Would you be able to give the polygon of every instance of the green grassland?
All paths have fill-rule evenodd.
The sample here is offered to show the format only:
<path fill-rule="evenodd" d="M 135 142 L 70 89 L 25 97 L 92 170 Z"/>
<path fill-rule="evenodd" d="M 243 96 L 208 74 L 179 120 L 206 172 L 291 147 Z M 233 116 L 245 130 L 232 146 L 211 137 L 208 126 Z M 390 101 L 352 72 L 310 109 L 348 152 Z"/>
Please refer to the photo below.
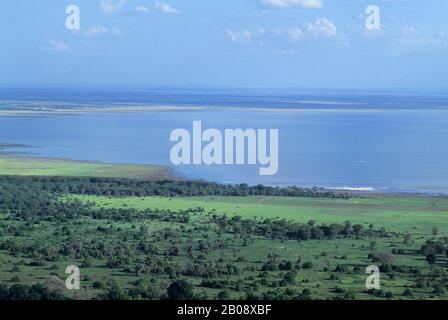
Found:
<path fill-rule="evenodd" d="M 168 169 L 162 166 L 150 165 L 118 164 L 107 164 L 99 162 L 77 161 L 60 159 L 34 158 L 8 156 L 0 157 L 0 175 L 45 176 L 71 176 L 129 178 L 155 180 L 169 178 L 170 174 Z"/>
<path fill-rule="evenodd" d="M 292 220 L 304 223 L 313 220 L 319 223 L 343 223 L 348 220 L 352 222 L 367 225 L 372 224 L 376 227 L 384 227 L 391 231 L 407 232 L 420 235 L 430 235 L 433 227 L 437 227 L 448 235 L 448 198 L 444 197 L 404 196 L 397 196 L 377 195 L 373 196 L 365 195 L 366 196 L 347 199 L 303 198 L 291 197 L 197 197 L 181 198 L 149 197 L 137 198 L 139 197 L 117 198 L 86 196 L 73 196 L 82 201 L 92 201 L 103 207 L 124 207 L 140 209 L 153 208 L 178 210 L 187 208 L 202 207 L 207 211 L 215 210 L 219 213 L 225 213 L 229 215 L 237 215 L 247 218 L 276 218 Z"/>
<path fill-rule="evenodd" d="M 131 209 L 166 209 L 177 211 L 200 207 L 205 211 L 193 213 L 188 224 L 150 220 L 122 222 L 109 220 L 79 219 L 64 223 L 42 222 L 34 227 L 31 233 L 14 238 L 29 244 L 77 239 L 83 243 L 102 240 L 111 246 L 126 245 L 132 248 L 137 247 L 139 230 L 144 226 L 149 230 L 145 240 L 157 247 L 157 254 L 150 255 L 152 259 L 160 259 L 174 268 L 189 264 L 193 260 L 186 255 L 186 247 L 194 245 L 193 256 L 199 257 L 202 253 L 197 248 L 201 241 L 213 242 L 219 239 L 226 242 L 225 248 L 208 251 L 202 259 L 212 264 L 229 263 L 240 270 L 239 274 L 214 277 L 210 279 L 227 281 L 226 289 L 205 287 L 202 282 L 208 278 L 198 276 L 174 276 L 186 279 L 194 286 L 195 295 L 200 298 L 216 299 L 225 289 L 230 299 L 245 299 L 248 291 L 259 297 L 272 291 L 301 293 L 308 290 L 311 299 L 340 299 L 344 298 L 369 299 L 385 299 L 365 292 L 365 268 L 373 263 L 367 256 L 373 252 L 389 252 L 393 249 L 399 250 L 393 265 L 419 269 L 418 276 L 404 272 L 389 272 L 382 274 L 381 289 L 394 299 L 448 299 L 446 294 L 435 295 L 431 285 L 421 287 L 416 285 L 417 279 L 431 279 L 437 281 L 446 281 L 445 276 L 433 276 L 435 271 L 445 273 L 447 262 L 446 257 L 440 257 L 436 265 L 430 266 L 418 251 L 425 241 L 431 239 L 441 239 L 448 234 L 447 214 L 448 200 L 443 198 L 378 196 L 348 199 L 323 199 L 276 197 L 191 197 L 187 198 L 135 197 L 120 198 L 77 195 L 68 195 L 61 198 L 65 200 L 78 199 L 85 203 L 94 202 L 98 208 Z M 305 222 L 313 219 L 318 223 L 343 223 L 348 220 L 367 226 L 373 224 L 375 228 L 383 227 L 396 233 L 386 238 L 364 237 L 357 238 L 298 241 L 252 237 L 247 245 L 243 236 L 238 234 L 218 234 L 209 227 L 208 215 L 221 213 L 230 216 L 238 215 L 244 218 L 277 218 Z M 92 264 L 81 268 L 83 276 L 82 290 L 68 293 L 74 299 L 90 299 L 102 293 L 103 289 L 94 288 L 94 283 L 106 283 L 112 279 L 124 290 L 132 290 L 138 281 L 155 290 L 163 291 L 173 281 L 173 274 L 169 272 L 138 274 L 124 267 L 108 267 L 106 259 L 94 259 Z M 65 258 L 51 262 L 46 262 L 41 266 L 30 266 L 33 259 L 13 256 L 2 253 L 0 257 L 0 281 L 8 283 L 15 274 L 24 283 L 40 281 L 50 286 L 61 286 L 65 268 L 68 264 L 83 265 L 84 258 Z M 278 262 L 285 261 L 295 261 L 300 256 L 302 263 L 311 262 L 312 267 L 296 270 L 294 283 L 285 284 L 281 282 L 287 272 L 279 270 L 267 272 L 260 271 L 270 255 L 275 255 Z M 142 263 L 149 255 L 132 249 L 132 264 Z M 172 256 L 167 254 L 174 245 L 180 249 L 180 255 Z M 98 227 L 113 228 L 113 233 L 98 232 Z M 70 230 L 68 237 L 59 237 L 64 227 Z M 348 266 L 345 272 L 334 271 L 338 265 Z M 412 290 L 412 296 L 402 295 L 406 289 Z M 408 243 L 403 238 L 406 233 L 412 234 Z M 433 235 L 431 231 L 435 225 L 438 229 L 438 235 Z M 11 271 L 13 265 L 19 265 L 20 271 Z"/>

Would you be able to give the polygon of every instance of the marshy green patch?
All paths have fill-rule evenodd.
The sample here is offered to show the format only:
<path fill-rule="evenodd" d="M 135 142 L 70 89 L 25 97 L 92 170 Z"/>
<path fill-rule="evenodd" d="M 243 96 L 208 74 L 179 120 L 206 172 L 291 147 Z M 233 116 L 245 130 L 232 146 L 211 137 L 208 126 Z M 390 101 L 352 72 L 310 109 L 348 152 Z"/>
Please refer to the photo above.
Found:
<path fill-rule="evenodd" d="M 13 155 L 0 157 L 0 175 L 42 176 L 54 176 L 105 177 L 126 178 L 148 180 L 153 180 L 166 179 L 171 177 L 170 173 L 168 168 L 163 166 L 151 165 L 117 164 L 108 164 L 99 162 L 79 161 L 60 159 L 18 157 Z"/>

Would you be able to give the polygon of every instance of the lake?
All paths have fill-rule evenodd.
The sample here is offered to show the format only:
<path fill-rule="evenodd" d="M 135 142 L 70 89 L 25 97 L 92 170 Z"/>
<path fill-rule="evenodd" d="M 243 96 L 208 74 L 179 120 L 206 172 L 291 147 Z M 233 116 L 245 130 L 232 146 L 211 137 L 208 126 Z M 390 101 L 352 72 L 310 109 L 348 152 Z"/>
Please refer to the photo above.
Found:
<path fill-rule="evenodd" d="M 165 100 L 142 97 L 140 101 L 129 99 L 130 103 L 143 103 L 165 105 L 186 105 L 215 106 L 204 110 L 141 112 L 91 112 L 63 115 L 0 116 L 0 143 L 14 143 L 36 146 L 28 149 L 32 156 L 52 157 L 120 163 L 162 164 L 170 165 L 170 150 L 174 143 L 169 140 L 170 132 L 177 128 L 191 129 L 193 120 L 201 120 L 204 128 L 230 129 L 234 128 L 279 129 L 279 169 L 275 176 L 258 176 L 258 165 L 197 166 L 191 165 L 173 167 L 174 172 L 180 176 L 229 183 L 312 186 L 355 189 L 362 188 L 370 190 L 439 193 L 448 193 L 448 111 L 445 107 L 445 97 L 413 97 L 405 96 L 375 99 L 370 96 L 297 96 L 258 98 L 254 96 L 229 99 L 212 96 L 181 98 L 161 95 Z M 23 103 L 32 104 L 36 102 L 45 104 L 48 97 L 36 95 L 18 98 L 14 93 L 3 93 L 0 105 L 4 107 Z M 62 95 L 53 104 L 69 100 L 73 104 L 90 102 L 99 105 L 109 105 L 107 101 L 95 99 L 88 95 L 82 99 L 68 98 Z M 128 99 L 107 97 L 123 103 Z M 294 110 L 298 107 L 304 108 L 300 113 Z M 233 105 L 242 109 L 231 109 Z"/>

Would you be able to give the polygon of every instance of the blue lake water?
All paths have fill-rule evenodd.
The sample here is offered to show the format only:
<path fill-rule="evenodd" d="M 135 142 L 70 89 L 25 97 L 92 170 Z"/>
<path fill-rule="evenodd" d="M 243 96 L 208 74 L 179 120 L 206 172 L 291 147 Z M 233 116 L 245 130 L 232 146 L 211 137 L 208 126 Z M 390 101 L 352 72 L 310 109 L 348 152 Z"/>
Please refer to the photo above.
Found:
<path fill-rule="evenodd" d="M 288 111 L 264 112 L 219 109 L 218 110 L 141 112 L 143 113 L 88 113 L 59 116 L 0 117 L 0 143 L 17 143 L 37 146 L 29 150 L 34 156 L 55 157 L 116 163 L 133 163 L 170 165 L 169 151 L 174 144 L 168 140 L 172 130 L 178 128 L 191 129 L 193 120 L 201 120 L 204 128 L 255 128 L 275 128 L 279 130 L 279 170 L 276 176 L 258 176 L 258 166 L 181 166 L 172 168 L 176 173 L 187 178 L 198 178 L 222 182 L 258 184 L 312 186 L 339 188 L 370 188 L 387 191 L 448 192 L 448 110 L 443 108 L 437 109 L 396 109 L 363 111 L 349 108 L 345 110 L 293 112 Z"/>

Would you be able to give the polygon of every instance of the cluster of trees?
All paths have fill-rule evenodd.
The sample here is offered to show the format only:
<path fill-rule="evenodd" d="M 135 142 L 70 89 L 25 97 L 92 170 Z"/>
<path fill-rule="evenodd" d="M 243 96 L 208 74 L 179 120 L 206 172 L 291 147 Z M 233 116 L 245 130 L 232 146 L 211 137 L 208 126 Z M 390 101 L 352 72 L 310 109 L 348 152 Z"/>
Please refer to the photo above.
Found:
<path fill-rule="evenodd" d="M 9 287 L 3 284 L 0 284 L 0 301 L 3 300 L 65 300 L 66 298 L 61 293 L 57 291 L 53 291 L 41 284 L 35 284 L 31 286 L 20 284 L 16 284 Z"/>
<path fill-rule="evenodd" d="M 448 250 L 446 246 L 443 242 L 430 240 L 431 241 L 427 241 L 424 245 L 423 244 L 420 250 L 421 254 L 424 255 L 428 263 L 432 265 L 437 263 L 439 255 L 445 255 L 445 253 L 448 259 Z"/>
<path fill-rule="evenodd" d="M 231 218 L 211 213 L 204 216 L 201 226 L 206 232 L 215 231 L 217 238 L 209 239 L 208 236 L 186 246 L 180 247 L 174 243 L 164 253 L 169 256 L 177 256 L 181 253 L 189 255 L 191 259 L 193 250 L 205 254 L 228 247 L 228 242 L 221 235 L 235 235 L 246 242 L 250 242 L 252 237 L 259 237 L 282 240 L 298 240 L 302 241 L 356 237 L 387 237 L 391 236 L 383 229 L 377 230 L 348 222 L 344 224 L 318 225 L 311 221 L 305 224 L 286 220 L 263 219 L 243 219 L 237 215 Z M 139 251 L 151 256 L 161 254 L 154 245 L 147 241 L 149 234 L 148 228 L 143 225 L 138 229 L 127 233 L 138 243 L 131 245 L 126 241 L 101 241 L 101 234 L 107 235 L 117 231 L 111 226 L 100 226 L 96 228 L 98 238 L 90 240 L 80 239 L 72 236 L 71 231 L 65 226 L 57 233 L 66 239 L 61 243 L 18 243 L 11 238 L 0 242 L 0 250 L 7 250 L 13 255 L 20 253 L 34 259 L 49 261 L 54 261 L 63 256 L 74 258 L 91 257 L 98 259 L 107 259 L 107 266 L 111 268 L 127 268 L 132 269 L 133 256 Z M 182 225 L 189 221 L 191 213 L 202 212 L 202 208 L 195 208 L 188 210 L 173 211 L 169 210 L 146 210 L 140 211 L 133 209 L 98 209 L 80 204 L 76 209 L 67 211 L 68 216 L 64 216 L 66 211 L 62 209 L 54 213 L 60 220 L 64 221 L 74 217 L 78 218 L 87 216 L 96 219 L 107 219 L 111 221 L 155 221 L 170 222 Z M 191 264 L 177 270 L 178 273 L 190 276 L 208 276 L 237 274 L 238 270 L 232 265 L 211 265 L 191 262 Z M 179 231 L 160 230 L 151 234 L 156 241 L 168 241 L 172 239 L 180 239 Z M 159 266 L 155 257 L 148 265 L 142 264 L 138 273 L 165 272 L 163 266 Z M 380 261 L 384 258 L 379 253 L 371 259 Z M 45 219 L 46 215 L 35 215 L 35 218 Z M 286 265 L 280 269 L 289 270 Z M 191 233 L 193 228 L 188 228 Z M 14 228 L 9 232 L 15 232 Z"/>
<path fill-rule="evenodd" d="M 103 286 L 106 290 L 97 296 L 97 299 L 102 300 L 139 300 L 143 299 L 148 300 L 190 300 L 202 298 L 194 295 L 193 286 L 188 281 L 180 279 L 178 280 L 174 280 L 168 287 L 164 288 L 160 286 L 152 284 L 148 284 L 143 280 L 139 278 L 130 290 L 124 290 L 115 282 L 111 280 L 109 284 L 99 283 L 95 283 L 96 286 Z"/>
<path fill-rule="evenodd" d="M 392 235 L 383 228 L 376 230 L 371 227 L 367 229 L 362 225 L 358 224 L 353 225 L 348 221 L 344 224 L 336 224 L 325 225 L 327 224 L 317 225 L 313 220 L 305 224 L 281 219 L 266 219 L 262 220 L 252 219 L 243 219 L 239 216 L 228 218 L 224 215 L 215 215 L 211 216 L 211 221 L 215 223 L 221 228 L 222 232 L 233 234 L 246 234 L 265 237 L 273 239 L 300 240 L 304 241 L 308 240 L 333 239 L 337 237 L 389 237 Z"/>
<path fill-rule="evenodd" d="M 149 285 L 142 279 L 137 280 L 133 286 L 127 290 L 122 289 L 118 283 L 111 279 L 103 281 L 94 281 L 92 285 L 94 289 L 103 289 L 104 291 L 93 298 L 97 300 L 163 300 L 168 298 L 167 291 L 163 286 L 156 285 L 152 283 Z M 31 286 L 18 284 L 8 287 L 6 285 L 0 284 L 0 300 L 17 300 L 21 301 L 28 300 L 69 300 L 69 298 L 60 291 L 51 290 L 39 283 Z"/>

